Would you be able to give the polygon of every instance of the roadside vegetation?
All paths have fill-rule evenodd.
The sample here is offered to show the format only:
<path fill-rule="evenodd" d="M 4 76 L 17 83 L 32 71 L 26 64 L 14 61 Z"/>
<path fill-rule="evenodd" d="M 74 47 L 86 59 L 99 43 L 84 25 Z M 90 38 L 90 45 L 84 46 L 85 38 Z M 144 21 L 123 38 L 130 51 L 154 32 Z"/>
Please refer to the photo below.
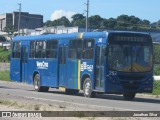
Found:
<path fill-rule="evenodd" d="M 6 50 L 5 48 L 1 47 L 0 48 L 0 62 L 9 62 L 10 60 L 10 50 Z"/>
<path fill-rule="evenodd" d="M 0 80 L 6 81 L 10 81 L 10 75 L 9 71 L 5 70 L 4 71 L 0 71 Z"/>
<path fill-rule="evenodd" d="M 160 95 L 160 81 L 154 81 L 154 84 L 153 95 Z"/>

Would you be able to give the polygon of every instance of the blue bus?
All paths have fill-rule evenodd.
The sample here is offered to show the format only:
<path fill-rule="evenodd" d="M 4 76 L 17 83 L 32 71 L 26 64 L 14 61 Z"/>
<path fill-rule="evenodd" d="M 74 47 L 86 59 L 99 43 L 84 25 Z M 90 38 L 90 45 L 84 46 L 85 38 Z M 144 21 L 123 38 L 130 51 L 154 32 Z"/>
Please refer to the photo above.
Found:
<path fill-rule="evenodd" d="M 136 93 L 151 93 L 153 88 L 153 51 L 152 40 L 150 35 L 146 33 L 136 32 L 114 31 L 109 32 L 90 32 L 82 33 L 60 34 L 53 34 L 34 36 L 19 36 L 14 38 L 12 42 L 11 52 L 10 71 L 10 76 L 11 80 L 18 82 L 22 82 L 30 84 L 34 86 L 35 91 L 42 92 L 47 92 L 51 88 L 57 88 L 61 87 L 65 88 L 65 92 L 68 94 L 78 94 L 81 89 L 85 97 L 94 97 L 97 93 L 118 94 L 123 94 L 124 100 L 134 100 Z"/>

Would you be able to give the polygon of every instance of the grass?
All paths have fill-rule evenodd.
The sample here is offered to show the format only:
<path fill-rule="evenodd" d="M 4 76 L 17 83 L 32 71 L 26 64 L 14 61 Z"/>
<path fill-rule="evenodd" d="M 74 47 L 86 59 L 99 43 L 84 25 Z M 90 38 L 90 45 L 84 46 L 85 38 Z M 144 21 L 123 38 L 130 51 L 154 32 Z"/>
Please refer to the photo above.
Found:
<path fill-rule="evenodd" d="M 10 75 L 9 71 L 5 70 L 4 71 L 0 71 L 0 80 L 6 81 L 10 81 Z"/>
<path fill-rule="evenodd" d="M 153 95 L 160 95 L 160 81 L 154 81 L 154 84 Z"/>
<path fill-rule="evenodd" d="M 0 100 L 0 105 L 2 105 L 15 108 L 19 108 L 29 110 L 34 110 L 38 111 L 42 109 L 40 109 L 41 107 L 41 105 L 36 104 L 32 105 L 34 104 L 26 104 L 19 102 L 11 100 Z"/>
<path fill-rule="evenodd" d="M 154 67 L 154 75 L 158 75 L 156 76 L 160 75 L 160 64 L 155 64 Z"/>
<path fill-rule="evenodd" d="M 7 62 L 9 62 L 10 54 L 10 50 L 4 50 L 1 46 L 0 48 L 0 62 L 3 62 L 5 60 Z"/>

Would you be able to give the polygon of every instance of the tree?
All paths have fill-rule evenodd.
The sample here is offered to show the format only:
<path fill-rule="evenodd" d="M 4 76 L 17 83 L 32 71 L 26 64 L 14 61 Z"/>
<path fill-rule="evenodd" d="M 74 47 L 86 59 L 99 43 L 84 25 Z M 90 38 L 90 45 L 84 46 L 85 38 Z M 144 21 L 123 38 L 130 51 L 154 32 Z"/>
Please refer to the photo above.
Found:
<path fill-rule="evenodd" d="M 104 19 L 103 22 L 103 26 L 108 29 L 113 29 L 117 26 L 117 22 L 116 19 L 112 18 L 108 18 L 110 19 Z"/>
<path fill-rule="evenodd" d="M 137 24 L 141 24 L 142 21 L 137 17 L 133 16 L 130 16 L 130 21 L 129 22 L 133 25 Z"/>
<path fill-rule="evenodd" d="M 85 16 L 84 16 L 81 14 L 76 14 L 72 16 L 72 20 L 73 19 L 71 23 L 72 25 L 72 26 L 85 27 Z"/>
<path fill-rule="evenodd" d="M 72 19 L 72 22 L 85 19 L 85 18 L 86 17 L 81 14 L 74 14 L 72 17 L 73 21 Z"/>
<path fill-rule="evenodd" d="M 71 24 L 69 20 L 64 16 L 59 19 L 58 20 L 58 24 L 60 25 L 69 26 L 67 27 L 71 26 Z"/>
<path fill-rule="evenodd" d="M 5 28 L 7 27 L 3 28 L 3 32 L 7 32 L 9 35 L 13 35 L 13 34 L 15 31 L 14 26 L 9 26 L 11 27 Z"/>
<path fill-rule="evenodd" d="M 0 42 L 5 42 L 6 41 L 5 37 L 4 37 L 0 35 Z"/>
<path fill-rule="evenodd" d="M 102 19 L 99 15 L 96 15 L 89 17 L 89 27 L 92 28 L 97 29 L 101 27 L 103 23 L 103 17 Z"/>
<path fill-rule="evenodd" d="M 51 20 L 47 20 L 44 24 L 44 26 L 51 27 L 52 25 L 52 21 Z"/>
<path fill-rule="evenodd" d="M 71 24 L 69 20 L 64 16 L 59 19 L 53 21 L 49 20 L 44 23 L 44 25 L 48 27 L 57 26 L 62 26 L 60 25 L 69 26 L 67 27 L 71 26 Z"/>
<path fill-rule="evenodd" d="M 150 21 L 148 20 L 144 20 L 142 21 L 143 25 L 150 25 Z"/>

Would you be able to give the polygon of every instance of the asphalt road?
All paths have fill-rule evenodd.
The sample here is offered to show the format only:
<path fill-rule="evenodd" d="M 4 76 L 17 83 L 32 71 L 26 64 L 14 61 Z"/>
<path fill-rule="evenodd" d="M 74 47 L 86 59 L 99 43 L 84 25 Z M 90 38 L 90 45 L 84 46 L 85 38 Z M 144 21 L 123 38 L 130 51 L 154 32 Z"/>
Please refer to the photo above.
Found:
<path fill-rule="evenodd" d="M 69 106 L 73 106 L 76 108 L 80 108 L 77 110 L 96 110 L 101 111 L 99 110 L 106 111 L 110 110 L 125 111 L 160 111 L 160 98 L 158 98 L 151 96 L 136 95 L 136 99 L 135 97 L 134 101 L 125 101 L 121 95 L 96 95 L 96 98 L 87 98 L 83 97 L 83 95 L 81 91 L 78 95 L 78 96 L 71 95 L 67 95 L 62 91 L 55 89 L 50 89 L 49 92 L 45 93 L 43 93 L 35 92 L 33 87 L 34 86 L 25 84 L 12 82 L 6 82 L 0 81 L 0 96 L 6 95 L 11 96 L 17 97 L 18 98 L 20 97 L 26 100 L 26 101 L 30 99 L 31 100 L 37 101 L 41 101 L 42 103 L 46 103 L 50 104 L 51 103 L 58 104 L 62 104 L 62 103 Z"/>

